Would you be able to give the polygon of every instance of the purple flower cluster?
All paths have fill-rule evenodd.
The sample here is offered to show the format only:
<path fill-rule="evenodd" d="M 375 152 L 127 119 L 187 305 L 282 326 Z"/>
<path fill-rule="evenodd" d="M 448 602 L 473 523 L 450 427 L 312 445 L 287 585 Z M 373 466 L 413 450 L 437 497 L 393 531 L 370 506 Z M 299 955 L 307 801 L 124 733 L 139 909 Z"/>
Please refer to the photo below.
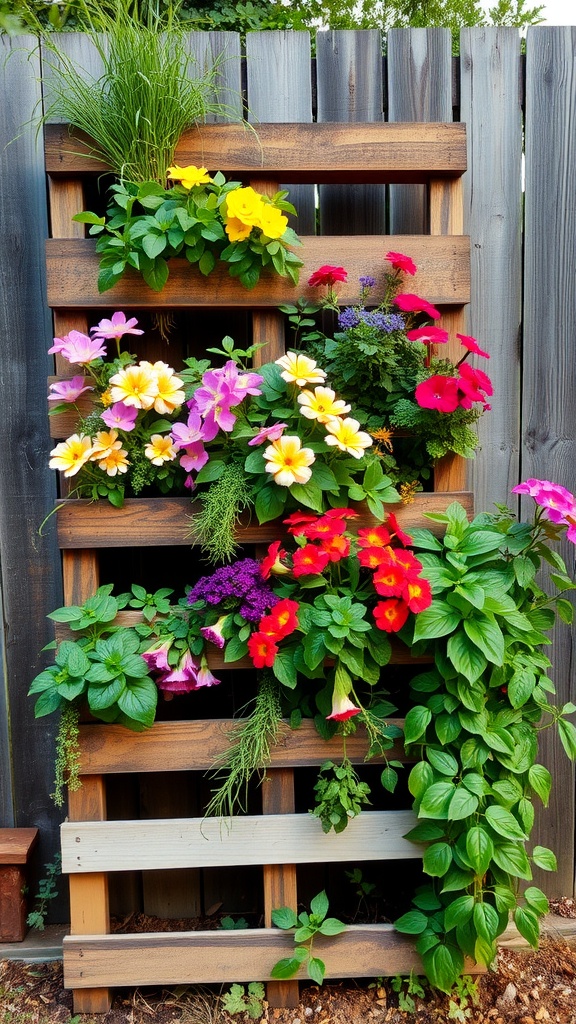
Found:
<path fill-rule="evenodd" d="M 229 566 L 219 568 L 210 576 L 203 577 L 197 582 L 188 595 L 188 603 L 192 604 L 203 599 L 208 605 L 217 605 L 225 601 L 235 600 L 241 602 L 239 609 L 241 615 L 249 622 L 257 622 L 276 602 L 276 596 L 262 577 L 259 562 L 250 558 L 240 560 Z"/>
<path fill-rule="evenodd" d="M 355 327 L 362 322 L 369 326 L 376 328 L 384 333 L 389 333 L 404 330 L 405 326 L 405 321 L 403 317 L 397 314 L 390 313 L 372 312 L 363 309 L 359 309 L 352 307 L 347 307 L 338 315 L 338 323 L 341 328 L 348 329 Z"/>

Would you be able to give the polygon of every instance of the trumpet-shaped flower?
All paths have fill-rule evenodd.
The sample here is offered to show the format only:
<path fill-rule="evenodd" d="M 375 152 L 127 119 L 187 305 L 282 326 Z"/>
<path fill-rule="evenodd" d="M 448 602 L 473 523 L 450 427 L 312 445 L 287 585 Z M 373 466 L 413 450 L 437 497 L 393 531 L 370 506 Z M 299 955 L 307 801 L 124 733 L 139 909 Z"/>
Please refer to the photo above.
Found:
<path fill-rule="evenodd" d="M 145 362 L 141 364 L 129 366 L 121 370 L 110 378 L 110 394 L 113 403 L 122 402 L 126 405 L 139 409 L 148 410 L 153 406 L 158 393 L 158 384 L 156 374 L 151 364 Z"/>
<path fill-rule="evenodd" d="M 326 377 L 326 372 L 321 369 L 317 366 L 316 361 L 301 353 L 290 352 L 276 360 L 276 364 L 282 367 L 281 377 L 288 383 L 294 383 L 300 387 L 302 387 L 307 384 L 322 384 Z"/>
<path fill-rule="evenodd" d="M 76 330 L 72 330 L 63 338 L 54 338 L 54 344 L 47 352 L 62 354 L 71 364 L 88 365 L 97 359 L 106 356 L 106 348 L 98 337 L 92 338 Z"/>
<path fill-rule="evenodd" d="M 336 417 L 331 417 L 326 424 L 328 435 L 325 439 L 326 444 L 337 447 L 358 459 L 362 458 L 366 449 L 372 445 L 372 439 L 369 434 L 359 429 L 360 425 L 358 420 L 350 417 L 343 420 Z"/>
<path fill-rule="evenodd" d="M 470 352 L 481 356 L 485 358 L 490 358 L 490 354 L 480 348 L 477 341 L 474 337 L 460 334 L 456 334 L 456 336 L 464 347 Z"/>
<path fill-rule="evenodd" d="M 94 390 L 92 386 L 85 384 L 85 377 L 78 375 L 68 380 L 64 380 L 50 384 L 48 389 L 53 393 L 48 396 L 48 401 L 56 401 L 68 403 L 74 403 L 80 395 L 89 390 Z"/>
<path fill-rule="evenodd" d="M 412 293 L 402 293 L 395 296 L 394 303 L 402 312 L 423 312 L 432 319 L 440 319 L 441 313 L 426 300 Z"/>
<path fill-rule="evenodd" d="M 281 541 L 279 540 L 269 545 L 267 555 L 262 559 L 260 567 L 261 569 L 261 574 L 264 579 L 268 579 L 271 574 L 276 575 L 289 575 L 290 569 L 282 562 L 282 558 L 286 557 L 286 552 L 281 546 Z"/>
<path fill-rule="evenodd" d="M 174 637 L 172 636 L 164 641 L 158 641 L 150 648 L 141 655 L 150 669 L 160 671 L 169 670 L 170 667 L 168 661 L 167 656 L 171 646 L 174 641 Z"/>
<path fill-rule="evenodd" d="M 209 642 L 213 644 L 220 649 L 224 648 L 226 641 L 223 635 L 223 628 L 229 616 L 227 615 L 223 615 L 218 618 L 217 622 L 209 626 L 201 627 L 200 632 L 203 637 Z"/>
<path fill-rule="evenodd" d="M 333 697 L 331 714 L 325 717 L 329 720 L 340 721 L 346 721 L 350 718 L 360 713 L 362 709 L 353 704 L 353 703 L 347 695 L 342 695 L 338 696 L 334 693 Z"/>
<path fill-rule="evenodd" d="M 158 434 L 153 434 L 150 438 L 149 443 L 145 446 L 144 453 L 154 466 L 162 466 L 164 462 L 173 461 L 176 457 L 176 451 L 172 443 L 171 437 Z"/>
<path fill-rule="evenodd" d="M 70 477 L 76 474 L 90 458 L 92 453 L 92 439 L 84 435 L 74 434 L 64 441 L 59 443 L 50 453 L 49 467 L 63 472 L 65 477 Z"/>
<path fill-rule="evenodd" d="M 101 418 L 108 427 L 122 430 L 125 432 L 129 432 L 133 430 L 135 426 L 138 413 L 138 409 L 133 407 L 128 406 L 123 402 L 116 402 L 108 408 L 101 414 Z"/>
<path fill-rule="evenodd" d="M 153 404 L 155 411 L 162 415 L 170 414 L 182 405 L 185 399 L 185 394 L 182 389 L 183 381 L 175 375 L 174 369 L 164 362 L 158 361 L 152 365 L 152 370 L 155 374 L 158 391 Z"/>
<path fill-rule="evenodd" d="M 511 489 L 513 493 L 526 494 L 531 496 L 537 504 L 543 507 L 545 511 L 545 517 L 556 523 L 570 524 L 569 534 L 573 527 L 576 520 L 576 499 L 572 493 L 562 486 L 551 481 L 533 478 L 529 479 Z M 573 540 L 573 536 L 568 535 L 568 539 Z"/>
<path fill-rule="evenodd" d="M 142 335 L 145 331 L 135 328 L 138 322 L 136 318 L 131 318 L 127 320 L 125 314 L 120 311 L 113 313 L 110 319 L 102 319 L 97 326 L 90 328 L 91 333 L 93 334 L 95 339 L 114 339 L 118 341 L 124 334 L 138 335 Z"/>
<path fill-rule="evenodd" d="M 168 168 L 167 177 L 171 180 L 181 183 L 184 188 L 189 189 L 199 185 L 211 182 L 211 179 L 206 168 L 188 164 L 185 168 L 178 165 L 174 165 Z"/>
<path fill-rule="evenodd" d="M 156 681 L 156 685 L 163 691 L 184 693 L 197 689 L 197 676 L 199 668 L 190 651 L 186 650 L 182 656 L 177 666 L 159 677 Z"/>
<path fill-rule="evenodd" d="M 309 467 L 316 461 L 313 451 L 308 448 L 303 448 L 299 436 L 284 435 L 266 448 L 263 454 L 266 461 L 265 470 L 273 475 L 275 483 L 280 486 L 289 487 L 295 483 L 306 484 L 310 479 L 312 471 Z"/>
<path fill-rule="evenodd" d="M 196 680 L 197 688 L 204 687 L 209 687 L 220 684 L 221 680 L 214 676 L 208 666 L 206 658 L 202 655 L 200 667 L 197 673 Z"/>
<path fill-rule="evenodd" d="M 351 407 L 344 400 L 336 399 L 336 394 L 331 388 L 324 386 L 317 386 L 313 392 L 306 389 L 299 394 L 297 400 L 301 407 L 300 412 L 305 418 L 317 420 L 319 423 L 326 424 L 331 417 L 340 417 L 351 411 Z"/>

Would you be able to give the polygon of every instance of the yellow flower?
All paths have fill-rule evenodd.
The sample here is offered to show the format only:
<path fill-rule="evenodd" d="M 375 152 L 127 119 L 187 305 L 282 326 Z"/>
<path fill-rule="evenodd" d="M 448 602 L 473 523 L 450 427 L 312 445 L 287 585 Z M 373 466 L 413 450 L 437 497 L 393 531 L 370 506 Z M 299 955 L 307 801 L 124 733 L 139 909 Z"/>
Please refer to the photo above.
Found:
<path fill-rule="evenodd" d="M 225 226 L 225 230 L 228 236 L 230 242 L 242 241 L 249 237 L 252 229 L 252 225 L 244 223 L 234 216 L 227 219 Z"/>
<path fill-rule="evenodd" d="M 126 457 L 128 452 L 121 447 L 121 442 L 117 442 L 113 448 L 107 452 L 104 458 L 99 461 L 99 468 L 106 472 L 110 476 L 114 476 L 118 473 L 126 473 L 129 467 L 129 463 Z"/>
<path fill-rule="evenodd" d="M 63 471 L 65 477 L 70 477 L 76 474 L 89 459 L 92 452 L 92 441 L 89 436 L 74 434 L 56 446 L 50 453 L 52 457 L 49 462 L 49 467 Z"/>
<path fill-rule="evenodd" d="M 326 372 L 318 368 L 314 360 L 303 354 L 291 352 L 276 360 L 276 364 L 282 367 L 283 371 L 280 376 L 289 383 L 295 383 L 302 388 L 306 384 L 322 384 L 326 377 Z"/>
<path fill-rule="evenodd" d="M 181 168 L 178 164 L 168 168 L 167 178 L 173 180 L 178 181 L 182 184 L 184 188 L 190 189 L 198 185 L 208 183 L 212 180 L 209 176 L 206 168 L 193 165 L 189 165 Z"/>
<path fill-rule="evenodd" d="M 288 487 L 295 483 L 306 484 L 312 475 L 312 470 L 308 468 L 315 460 L 314 452 L 310 449 L 301 447 L 300 437 L 283 435 L 266 448 L 263 454 L 266 461 L 265 470 L 274 475 L 274 482 L 280 486 Z"/>
<path fill-rule="evenodd" d="M 281 211 L 271 204 L 264 204 L 259 219 L 258 226 L 262 231 L 265 236 L 271 239 L 277 239 L 282 237 L 288 225 L 288 219 Z"/>
<path fill-rule="evenodd" d="M 118 434 L 116 430 L 112 429 L 108 431 L 104 430 L 97 433 L 94 438 L 92 452 L 90 457 L 91 461 L 98 461 L 105 458 L 115 450 L 119 450 L 122 446 L 122 442 L 118 440 Z"/>
<path fill-rule="evenodd" d="M 236 189 L 228 193 L 226 197 L 226 218 L 236 218 L 244 224 L 252 227 L 258 225 L 260 220 L 262 210 L 265 205 L 261 195 L 255 191 L 251 186 Z"/>
<path fill-rule="evenodd" d="M 185 392 L 181 389 L 183 385 L 182 380 L 175 376 L 175 371 L 167 364 L 161 361 L 157 361 L 151 366 L 155 374 L 158 388 L 158 393 L 154 400 L 154 410 L 163 415 L 169 414 L 182 405 L 185 399 Z"/>
<path fill-rule="evenodd" d="M 100 396 L 100 401 L 103 406 L 106 407 L 110 406 L 112 404 L 112 400 L 110 394 L 110 389 L 106 389 Z"/>
<path fill-rule="evenodd" d="M 301 414 L 309 419 L 316 419 L 319 423 L 326 424 L 331 417 L 338 417 L 350 412 L 351 407 L 344 400 L 336 399 L 336 394 L 330 387 L 318 386 L 313 391 L 303 390 L 298 397 L 298 402 L 301 406 Z"/>
<path fill-rule="evenodd" d="M 152 407 L 158 394 L 158 386 L 156 374 L 150 363 L 144 362 L 139 365 L 129 366 L 110 377 L 110 395 L 113 403 L 121 401 L 128 406 L 146 410 Z"/>
<path fill-rule="evenodd" d="M 150 442 L 145 446 L 144 454 L 154 465 L 161 466 L 164 462 L 171 461 L 176 458 L 176 452 L 173 446 L 171 437 L 158 434 L 151 435 Z"/>
<path fill-rule="evenodd" d="M 355 419 L 351 418 L 341 419 L 333 416 L 326 424 L 326 429 L 329 433 L 325 440 L 328 445 L 334 445 L 356 458 L 360 459 L 364 454 L 364 450 L 372 445 L 372 440 L 368 434 L 359 430 L 360 423 Z"/>

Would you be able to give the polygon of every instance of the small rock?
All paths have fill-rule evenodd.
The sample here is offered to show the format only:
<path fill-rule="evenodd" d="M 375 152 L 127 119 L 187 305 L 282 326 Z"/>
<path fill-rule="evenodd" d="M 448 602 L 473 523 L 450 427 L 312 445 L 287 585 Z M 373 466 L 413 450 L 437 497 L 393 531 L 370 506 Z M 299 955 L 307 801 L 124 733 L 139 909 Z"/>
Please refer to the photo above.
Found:
<path fill-rule="evenodd" d="M 511 982 L 509 982 L 500 998 L 498 1000 L 498 1005 L 515 1002 L 518 992 L 516 986 Z"/>
<path fill-rule="evenodd" d="M 530 992 L 530 996 L 534 999 L 539 1000 L 540 998 L 540 994 L 538 989 L 537 988 L 533 988 Z"/>
<path fill-rule="evenodd" d="M 535 1017 L 536 1021 L 550 1020 L 550 1015 L 548 1011 L 545 1007 L 542 1007 L 536 1012 Z"/>
<path fill-rule="evenodd" d="M 535 1024 L 534 1018 L 531 1016 L 524 1016 L 520 1018 L 520 1024 Z"/>
<path fill-rule="evenodd" d="M 306 1017 L 310 1017 L 312 1016 L 314 1011 L 310 1007 L 306 1007 L 304 1012 Z"/>
<path fill-rule="evenodd" d="M 302 1024 L 301 1019 L 297 1017 L 293 1019 L 292 1024 Z"/>
<path fill-rule="evenodd" d="M 317 1014 L 321 1012 L 322 1010 L 322 1006 L 323 1005 L 319 1004 L 315 1007 L 314 1012 Z"/>

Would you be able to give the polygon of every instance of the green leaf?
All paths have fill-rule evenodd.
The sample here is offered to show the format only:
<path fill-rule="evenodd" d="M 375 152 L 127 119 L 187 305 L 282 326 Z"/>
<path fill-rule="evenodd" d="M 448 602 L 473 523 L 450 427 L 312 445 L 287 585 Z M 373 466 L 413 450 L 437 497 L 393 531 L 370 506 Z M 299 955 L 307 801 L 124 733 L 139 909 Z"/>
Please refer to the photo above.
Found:
<path fill-rule="evenodd" d="M 426 751 L 426 755 L 429 762 L 436 771 L 443 775 L 450 777 L 454 777 L 459 771 L 459 766 L 455 757 L 447 751 L 439 750 L 427 745 Z"/>
<path fill-rule="evenodd" d="M 296 947 L 292 957 L 279 960 L 273 967 L 270 973 L 270 977 L 281 980 L 290 978 L 294 976 L 303 962 L 308 958 L 308 953 L 306 947 Z"/>
<path fill-rule="evenodd" d="M 63 698 L 56 689 L 46 690 L 40 694 L 35 704 L 34 709 L 35 718 L 39 718 L 52 713 L 61 706 Z"/>
<path fill-rule="evenodd" d="M 311 901 L 310 906 L 311 912 L 317 917 L 323 919 L 326 915 L 329 905 L 328 898 L 325 890 L 323 890 L 315 896 Z"/>
<path fill-rule="evenodd" d="M 434 726 L 439 741 L 444 745 L 450 744 L 457 738 L 462 728 L 459 720 L 454 714 L 441 714 L 434 720 Z"/>
<path fill-rule="evenodd" d="M 516 708 L 522 707 L 531 697 L 536 685 L 536 679 L 535 675 L 531 670 L 524 668 L 520 668 L 514 672 L 508 683 L 508 696 L 513 707 Z"/>
<path fill-rule="evenodd" d="M 280 908 L 273 909 L 271 915 L 272 923 L 276 926 L 282 929 L 288 929 L 297 927 L 298 922 L 296 913 L 290 908 L 285 906 Z"/>
<path fill-rule="evenodd" d="M 557 871 L 557 863 L 555 854 L 550 849 L 540 846 L 535 846 L 532 852 L 532 858 L 535 865 L 543 870 L 552 871 Z"/>
<path fill-rule="evenodd" d="M 457 628 L 461 621 L 462 617 L 459 611 L 444 601 L 434 599 L 430 607 L 417 614 L 414 635 L 414 642 L 420 640 L 440 637 L 452 632 Z"/>
<path fill-rule="evenodd" d="M 452 862 L 452 850 L 448 843 L 433 843 L 424 851 L 423 862 L 423 866 L 425 873 L 433 877 L 443 877 L 448 871 Z"/>
<path fill-rule="evenodd" d="M 530 908 L 517 907 L 514 913 L 514 922 L 518 930 L 525 940 L 535 949 L 538 947 L 540 931 L 538 917 L 536 913 Z"/>
<path fill-rule="evenodd" d="M 540 916 L 549 912 L 549 902 L 543 891 L 536 887 L 528 887 L 523 894 L 524 898 L 529 906 Z"/>
<path fill-rule="evenodd" d="M 483 876 L 487 871 L 494 854 L 494 845 L 490 836 L 482 826 L 476 825 L 468 829 L 466 835 L 466 852 L 471 865 L 478 876 Z"/>
<path fill-rule="evenodd" d="M 346 930 L 346 925 L 341 921 L 335 918 L 326 918 L 322 923 L 319 929 L 319 931 L 322 935 L 331 936 L 340 934 Z"/>
<path fill-rule="evenodd" d="M 154 720 L 157 702 L 158 691 L 156 686 L 150 678 L 144 678 L 128 684 L 118 700 L 118 706 L 128 717 L 146 726 L 151 726 Z"/>
<path fill-rule="evenodd" d="M 315 957 L 310 957 L 308 964 L 308 976 L 318 985 L 322 985 L 324 980 L 326 967 L 324 962 L 320 959 Z"/>
<path fill-rule="evenodd" d="M 413 842 L 426 842 L 439 839 L 444 836 L 444 828 L 429 821 L 424 820 L 419 823 L 405 835 L 405 838 Z"/>
<path fill-rule="evenodd" d="M 535 764 L 530 766 L 528 773 L 528 780 L 532 789 L 540 799 L 545 807 L 547 807 L 552 784 L 552 778 L 550 772 L 544 765 Z"/>
<path fill-rule="evenodd" d="M 381 785 L 387 792 L 394 793 L 398 780 L 398 772 L 392 767 L 388 765 L 382 770 L 380 778 Z"/>
<path fill-rule="evenodd" d="M 296 502 L 302 504 L 315 511 L 321 513 L 323 509 L 323 498 L 321 489 L 310 479 L 307 484 L 293 484 L 289 489 Z"/>
<path fill-rule="evenodd" d="M 476 682 L 485 670 L 487 663 L 485 656 L 463 631 L 459 631 L 449 638 L 447 645 L 447 654 L 458 673 L 466 677 L 469 682 Z"/>
<path fill-rule="evenodd" d="M 488 903 L 484 902 L 476 902 L 473 913 L 473 921 L 478 936 L 482 938 L 488 943 L 493 943 L 499 931 L 499 917 L 495 908 Z"/>
<path fill-rule="evenodd" d="M 415 935 L 420 934 L 428 927 L 428 917 L 417 910 L 411 910 L 402 916 L 393 923 L 396 930 L 402 933 Z"/>
<path fill-rule="evenodd" d="M 198 266 L 201 273 L 205 276 L 209 275 L 214 268 L 216 261 L 212 252 L 208 249 L 206 249 L 198 262 Z"/>
<path fill-rule="evenodd" d="M 457 788 L 450 802 L 448 810 L 448 820 L 453 821 L 465 819 L 474 813 L 478 806 L 478 797 L 470 792 L 464 787 L 460 785 Z"/>
<path fill-rule="evenodd" d="M 406 715 L 404 727 L 404 736 L 405 744 L 409 745 L 419 740 L 424 736 L 426 729 L 432 718 L 432 713 L 429 708 L 422 706 L 417 706 L 410 709 Z"/>
<path fill-rule="evenodd" d="M 432 985 L 444 992 L 449 993 L 457 979 L 463 971 L 464 963 L 464 958 L 462 953 L 456 946 L 440 943 L 432 949 L 422 955 L 423 964 L 428 978 Z"/>
<path fill-rule="evenodd" d="M 497 623 L 485 616 L 464 619 L 463 626 L 469 638 L 491 663 L 502 666 L 504 658 L 504 638 L 501 630 Z"/>
<path fill-rule="evenodd" d="M 452 782 L 439 782 L 431 785 L 423 795 L 420 807 L 420 816 L 436 819 L 447 819 L 450 802 L 454 794 L 456 788 Z"/>
<path fill-rule="evenodd" d="M 494 847 L 493 860 L 503 871 L 514 876 L 527 880 L 532 880 L 532 874 L 527 856 L 523 846 L 517 844 L 512 842 L 505 842 Z"/>
<path fill-rule="evenodd" d="M 444 927 L 447 932 L 458 926 L 465 924 L 472 916 L 474 908 L 474 897 L 471 895 L 465 895 L 458 898 L 449 904 L 445 911 L 444 918 Z"/>
<path fill-rule="evenodd" d="M 433 781 L 434 777 L 431 766 L 426 761 L 418 761 L 411 770 L 408 780 L 408 787 L 411 794 L 416 800 L 420 800 Z"/>
<path fill-rule="evenodd" d="M 507 809 L 499 805 L 489 805 L 486 809 L 485 813 L 486 819 L 495 832 L 507 839 L 516 840 L 527 840 L 528 836 L 524 833 L 514 815 Z"/>
<path fill-rule="evenodd" d="M 571 760 L 576 759 L 576 729 L 573 723 L 561 717 L 557 723 L 560 739 L 565 752 Z"/>
<path fill-rule="evenodd" d="M 281 684 L 291 689 L 295 688 L 297 684 L 297 671 L 294 662 L 293 649 L 284 649 L 279 651 L 275 658 L 273 668 L 274 674 Z"/>

